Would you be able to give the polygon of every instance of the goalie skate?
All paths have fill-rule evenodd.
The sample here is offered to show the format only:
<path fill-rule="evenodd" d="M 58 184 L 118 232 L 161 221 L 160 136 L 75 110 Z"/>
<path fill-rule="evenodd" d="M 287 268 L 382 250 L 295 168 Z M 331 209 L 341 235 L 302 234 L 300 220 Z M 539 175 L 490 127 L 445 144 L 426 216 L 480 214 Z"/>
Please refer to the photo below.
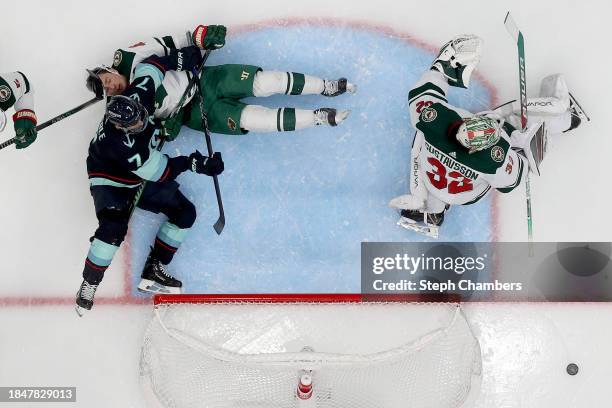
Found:
<path fill-rule="evenodd" d="M 397 224 L 402 227 L 430 237 L 436 239 L 439 237 L 439 228 L 442 224 L 444 220 L 444 214 L 448 206 L 447 206 L 444 211 L 437 213 L 422 212 L 418 210 L 401 210 L 401 216 Z"/>
<path fill-rule="evenodd" d="M 439 227 L 437 226 L 423 223 L 419 223 L 409 218 L 405 217 L 400 217 L 399 222 L 398 220 L 397 225 L 409 230 L 411 230 L 418 233 L 435 239 L 439 239 Z"/>
<path fill-rule="evenodd" d="M 576 128 L 580 125 L 582 121 L 587 120 L 585 121 L 590 121 L 590 117 L 589 117 L 575 98 L 571 93 L 569 93 L 570 103 L 570 110 L 572 115 L 570 128 L 564 132 L 567 132 Z"/>

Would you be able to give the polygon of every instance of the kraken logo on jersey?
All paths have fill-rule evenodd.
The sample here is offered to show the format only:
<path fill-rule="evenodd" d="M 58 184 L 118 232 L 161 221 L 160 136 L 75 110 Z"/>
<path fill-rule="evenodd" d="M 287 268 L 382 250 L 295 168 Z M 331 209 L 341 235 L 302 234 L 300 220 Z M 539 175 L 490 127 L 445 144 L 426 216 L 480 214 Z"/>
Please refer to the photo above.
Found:
<path fill-rule="evenodd" d="M 437 117 L 437 112 L 434 108 L 428 107 L 427 107 L 422 110 L 421 115 L 421 121 L 426 122 L 426 123 L 434 121 Z"/>
<path fill-rule="evenodd" d="M 241 81 L 247 80 L 250 76 L 250 73 L 246 71 L 242 71 L 241 77 Z"/>
<path fill-rule="evenodd" d="M 121 64 L 123 56 L 121 51 L 119 50 L 117 50 L 114 54 L 113 61 L 113 65 L 114 67 L 118 67 Z"/>
<path fill-rule="evenodd" d="M 11 90 L 7 85 L 3 85 L 1 86 L 0 87 L 0 102 L 5 102 L 9 100 L 11 98 L 12 94 Z"/>

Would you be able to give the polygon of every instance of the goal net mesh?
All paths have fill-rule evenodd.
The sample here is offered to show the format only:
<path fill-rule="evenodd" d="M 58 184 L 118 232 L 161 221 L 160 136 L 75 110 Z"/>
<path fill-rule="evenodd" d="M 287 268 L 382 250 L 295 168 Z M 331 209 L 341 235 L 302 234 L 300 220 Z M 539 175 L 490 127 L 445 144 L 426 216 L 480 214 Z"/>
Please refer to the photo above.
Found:
<path fill-rule="evenodd" d="M 429 408 L 460 407 L 467 397 L 473 382 L 480 374 L 480 352 L 478 344 L 458 306 L 450 304 L 370 303 L 303 303 L 222 302 L 216 303 L 162 304 L 156 306 L 153 318 L 146 332 L 141 356 L 140 375 L 148 397 L 154 396 L 156 406 L 165 408 L 294 407 L 305 403 L 296 397 L 296 388 L 301 370 L 311 370 L 314 393 L 307 403 L 314 407 L 337 408 L 389 408 L 396 407 Z"/>

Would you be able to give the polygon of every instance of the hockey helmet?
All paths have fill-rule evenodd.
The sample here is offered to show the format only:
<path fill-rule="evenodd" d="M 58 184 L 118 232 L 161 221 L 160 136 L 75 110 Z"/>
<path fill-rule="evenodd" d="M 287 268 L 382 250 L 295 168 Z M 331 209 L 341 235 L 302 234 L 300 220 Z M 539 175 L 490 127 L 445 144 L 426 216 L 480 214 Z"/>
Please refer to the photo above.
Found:
<path fill-rule="evenodd" d="M 0 131 L 1 133 L 4 129 L 6 125 L 6 116 L 4 111 L 0 109 Z"/>
<path fill-rule="evenodd" d="M 464 119 L 457 131 L 456 138 L 461 145 L 468 149 L 470 154 L 487 149 L 495 145 L 500 139 L 502 130 L 499 123 L 496 119 L 482 115 L 477 115 L 473 117 Z"/>
<path fill-rule="evenodd" d="M 103 86 L 102 81 L 99 75 L 102 73 L 107 72 L 111 73 L 116 71 L 112 68 L 102 64 L 102 65 L 86 70 L 88 74 L 86 81 L 86 86 L 88 90 L 94 93 L 101 98 L 104 94 L 104 90 Z"/>
<path fill-rule="evenodd" d="M 139 102 L 134 99 L 121 95 L 110 97 L 110 100 L 107 106 L 106 115 L 109 121 L 126 133 L 130 133 L 132 134 L 144 131 L 148 123 L 149 116 L 146 108 Z"/>

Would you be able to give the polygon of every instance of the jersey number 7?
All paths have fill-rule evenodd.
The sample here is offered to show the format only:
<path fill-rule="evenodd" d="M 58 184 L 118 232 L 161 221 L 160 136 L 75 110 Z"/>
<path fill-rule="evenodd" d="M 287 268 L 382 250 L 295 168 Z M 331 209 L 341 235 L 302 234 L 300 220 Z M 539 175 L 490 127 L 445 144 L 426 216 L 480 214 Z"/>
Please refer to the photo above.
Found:
<path fill-rule="evenodd" d="M 449 194 L 456 194 L 473 190 L 472 180 L 464 176 L 460 173 L 456 171 L 447 172 L 446 167 L 437 159 L 433 157 L 429 157 L 427 160 L 429 164 L 433 167 L 432 171 L 427 171 L 426 173 L 432 185 L 439 190 L 447 189 Z"/>

